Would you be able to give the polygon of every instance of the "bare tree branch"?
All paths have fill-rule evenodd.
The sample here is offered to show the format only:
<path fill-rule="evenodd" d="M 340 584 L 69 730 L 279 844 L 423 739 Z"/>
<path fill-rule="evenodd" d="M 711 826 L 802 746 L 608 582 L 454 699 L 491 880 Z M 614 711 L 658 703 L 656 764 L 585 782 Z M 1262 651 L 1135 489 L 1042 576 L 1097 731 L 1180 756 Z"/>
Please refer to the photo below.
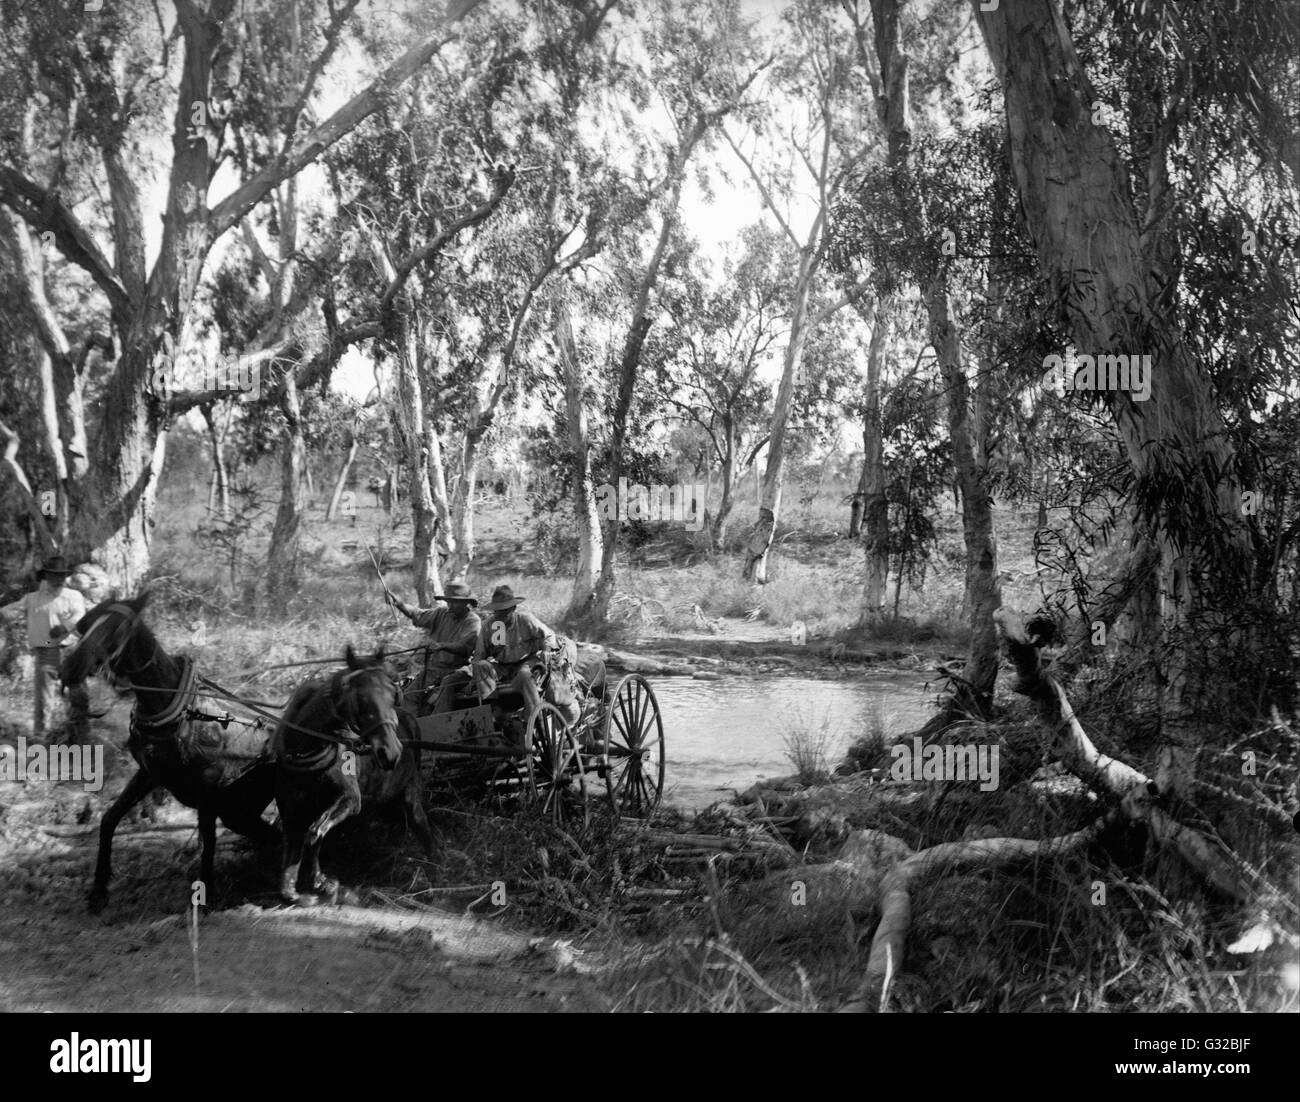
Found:
<path fill-rule="evenodd" d="M 870 286 L 870 279 L 868 278 L 860 281 L 848 289 L 841 297 L 818 312 L 811 320 L 810 324 L 815 327 L 820 325 L 845 306 L 857 303 Z"/>
<path fill-rule="evenodd" d="M 440 253 L 448 242 L 462 231 L 487 219 L 500 205 L 513 183 L 515 176 L 513 168 L 508 166 L 499 168 L 494 182 L 493 193 L 490 198 L 438 232 L 433 239 L 412 254 L 395 267 L 394 275 L 380 302 L 380 316 L 390 309 L 394 298 L 400 293 L 407 280 L 416 267 Z"/>
<path fill-rule="evenodd" d="M 209 239 L 215 240 L 237 223 L 276 185 L 299 172 L 368 117 L 380 109 L 388 95 L 422 68 L 454 35 L 432 36 L 408 50 L 368 86 L 316 128 L 292 152 L 278 158 L 215 207 L 208 216 Z M 448 11 L 448 23 L 455 23 L 483 0 L 457 0 Z"/>
<path fill-rule="evenodd" d="M 783 231 L 796 248 L 802 248 L 802 243 L 793 230 L 777 206 L 775 200 L 766 184 L 760 176 L 751 158 L 745 155 L 725 127 L 720 127 L 721 132 L 737 156 L 746 167 L 759 190 L 764 203 L 771 212 Z"/>
<path fill-rule="evenodd" d="M 132 312 L 133 303 L 126 289 L 117 277 L 112 266 L 90 234 L 71 211 L 56 197 L 17 170 L 0 164 L 0 201 L 16 212 L 37 232 L 52 231 L 61 250 L 67 259 L 87 272 L 107 296 L 115 319 L 125 324 Z"/>

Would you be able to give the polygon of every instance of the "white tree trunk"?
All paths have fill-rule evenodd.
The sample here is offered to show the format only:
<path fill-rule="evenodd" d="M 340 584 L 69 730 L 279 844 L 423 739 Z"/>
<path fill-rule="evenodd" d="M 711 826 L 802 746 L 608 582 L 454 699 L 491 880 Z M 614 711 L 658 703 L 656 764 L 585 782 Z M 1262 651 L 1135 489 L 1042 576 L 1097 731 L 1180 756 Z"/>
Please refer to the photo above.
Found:
<path fill-rule="evenodd" d="M 285 435 L 282 443 L 280 500 L 273 528 L 264 579 L 271 613 L 284 616 L 297 587 L 299 575 L 298 566 L 304 483 L 303 472 L 306 460 L 306 449 L 295 375 L 292 369 L 285 374 L 281 399 L 281 409 L 286 420 Z"/>
<path fill-rule="evenodd" d="M 961 489 L 963 530 L 966 553 L 965 593 L 971 630 L 971 639 L 964 676 L 980 708 L 989 706 L 998 668 L 997 637 L 992 615 L 1001 605 L 996 542 L 993 529 L 992 502 L 982 469 L 976 460 L 977 444 L 972 432 L 968 382 L 962 359 L 960 342 L 947 291 L 937 283 L 926 293 L 931 336 L 947 391 L 949 436 L 957 482 Z"/>
<path fill-rule="evenodd" d="M 359 448 L 360 439 L 358 434 L 354 431 L 349 438 L 349 446 L 341 465 L 332 490 L 326 513 L 326 520 L 331 521 L 336 518 L 352 467 Z"/>
<path fill-rule="evenodd" d="M 807 332 L 809 298 L 817 267 L 815 247 L 809 246 L 801 250 L 799 273 L 794 293 L 789 336 L 783 360 L 783 370 L 774 406 L 766 464 L 759 493 L 758 516 L 748 542 L 742 574 L 745 579 L 761 584 L 766 584 L 768 558 L 779 514 L 783 484 L 785 453 L 785 439 Z"/>
<path fill-rule="evenodd" d="M 566 393 L 566 415 L 570 452 L 573 504 L 579 544 L 578 561 L 569 605 L 564 617 L 566 622 L 577 622 L 587 618 L 594 598 L 603 548 L 601 524 L 595 501 L 595 488 L 591 470 L 583 372 L 578 357 L 567 310 L 558 317 L 557 340 Z"/>
<path fill-rule="evenodd" d="M 429 453 L 429 444 L 437 445 L 436 434 L 426 432 L 423 391 L 419 370 L 419 347 L 409 323 L 403 321 L 403 337 L 397 361 L 397 392 L 392 414 L 398 426 L 408 473 L 408 493 L 413 525 L 412 544 L 412 575 L 419 602 L 426 606 L 432 603 L 433 594 L 439 591 L 438 560 L 435 547 L 437 511 L 430 479 L 431 463 L 440 470 L 440 454 L 437 461 Z"/>

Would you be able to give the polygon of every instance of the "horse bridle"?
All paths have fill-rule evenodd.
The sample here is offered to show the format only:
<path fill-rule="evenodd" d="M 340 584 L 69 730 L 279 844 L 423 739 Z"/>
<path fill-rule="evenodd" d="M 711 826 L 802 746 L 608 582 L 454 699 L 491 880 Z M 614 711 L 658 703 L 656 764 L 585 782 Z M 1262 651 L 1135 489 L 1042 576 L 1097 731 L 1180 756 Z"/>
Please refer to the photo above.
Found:
<path fill-rule="evenodd" d="M 107 616 L 112 613 L 122 616 L 125 621 L 123 638 L 119 644 L 96 665 L 111 668 L 121 657 L 132 640 L 134 627 L 139 615 L 137 611 L 128 605 L 119 602 L 110 605 L 96 622 L 83 636 L 78 646 L 84 645 L 96 630 L 107 624 Z M 156 651 L 142 666 L 131 668 L 124 668 L 122 672 L 133 676 L 144 671 L 157 661 Z"/>
<path fill-rule="evenodd" d="M 348 714 L 352 711 L 347 705 L 343 692 L 344 687 L 350 679 L 369 670 L 362 669 L 336 674 L 331 679 L 329 693 L 330 702 L 335 712 L 353 732 L 363 747 L 369 746 L 369 734 L 377 728 L 388 726 L 381 716 L 362 730 L 356 727 L 356 717 Z M 395 697 L 398 692 L 394 686 Z"/>

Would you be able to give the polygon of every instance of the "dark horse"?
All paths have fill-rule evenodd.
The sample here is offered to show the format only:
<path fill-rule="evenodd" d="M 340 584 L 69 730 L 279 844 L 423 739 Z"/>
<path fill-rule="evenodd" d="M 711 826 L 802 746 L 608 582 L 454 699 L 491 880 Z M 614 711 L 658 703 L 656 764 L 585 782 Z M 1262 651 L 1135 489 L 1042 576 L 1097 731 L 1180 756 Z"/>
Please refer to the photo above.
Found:
<path fill-rule="evenodd" d="M 274 795 L 274 771 L 269 756 L 269 732 L 243 727 L 228 730 L 214 722 L 192 718 L 194 674 L 192 660 L 169 656 L 140 617 L 149 597 L 146 591 L 134 599 L 101 602 L 75 625 L 81 638 L 62 662 L 61 677 L 66 684 L 79 684 L 106 666 L 116 683 L 131 685 L 136 699 L 130 722 L 128 748 L 139 768 L 102 819 L 94 883 L 89 898 L 90 912 L 99 913 L 107 902 L 113 835 L 122 817 L 157 787 L 163 786 L 183 804 L 197 810 L 202 844 L 201 879 L 205 885 L 212 886 L 216 820 L 260 844 L 275 838 L 275 829 L 260 817 Z"/>
<path fill-rule="evenodd" d="M 411 714 L 400 708 L 400 692 L 385 665 L 382 650 L 371 659 L 360 659 L 349 645 L 346 654 L 347 667 L 327 679 L 315 678 L 300 685 L 286 706 L 272 741 L 276 765 L 275 794 L 285 840 L 280 895 L 286 902 L 314 906 L 319 895 L 335 899 L 340 885 L 319 870 L 319 847 L 330 830 L 362 809 L 363 800 L 380 804 L 402 801 L 427 854 L 432 852 L 432 837 L 423 806 L 421 777 L 414 749 L 401 747 L 398 730 L 419 737 Z M 299 894 L 300 870 L 309 887 Z"/>

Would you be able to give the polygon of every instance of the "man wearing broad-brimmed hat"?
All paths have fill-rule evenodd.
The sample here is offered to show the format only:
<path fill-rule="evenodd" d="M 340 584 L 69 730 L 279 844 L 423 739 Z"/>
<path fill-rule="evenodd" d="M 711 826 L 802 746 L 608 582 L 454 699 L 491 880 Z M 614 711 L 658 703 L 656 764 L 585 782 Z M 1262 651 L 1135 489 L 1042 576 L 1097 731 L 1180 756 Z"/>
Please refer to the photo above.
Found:
<path fill-rule="evenodd" d="M 2 611 L 22 610 L 26 616 L 28 643 L 34 656 L 34 738 L 43 738 L 46 733 L 46 726 L 56 709 L 59 687 L 59 669 L 62 653 L 76 624 L 87 613 L 82 593 L 65 585 L 71 572 L 63 556 L 55 555 L 45 559 L 36 573 L 39 587 Z M 70 716 L 74 737 L 83 742 L 89 733 L 89 695 L 85 684 L 68 687 Z"/>
<path fill-rule="evenodd" d="M 541 700 L 540 685 L 557 644 L 555 633 L 537 617 L 518 607 L 525 598 L 514 594 L 510 586 L 501 584 L 494 589 L 490 602 L 483 608 L 494 615 L 481 626 L 471 665 L 474 680 L 482 696 L 487 696 L 498 687 L 514 690 L 523 696 L 530 712 Z"/>
<path fill-rule="evenodd" d="M 443 606 L 420 609 L 390 594 L 385 595 L 390 604 L 427 633 L 426 659 L 423 674 L 417 688 L 407 693 L 407 703 L 418 711 L 431 695 L 437 692 L 449 674 L 466 663 L 474 649 L 480 628 L 480 619 L 471 609 L 479 604 L 469 585 L 462 581 L 452 581 L 447 584 L 445 593 L 435 595 L 435 601 L 443 602 Z"/>

